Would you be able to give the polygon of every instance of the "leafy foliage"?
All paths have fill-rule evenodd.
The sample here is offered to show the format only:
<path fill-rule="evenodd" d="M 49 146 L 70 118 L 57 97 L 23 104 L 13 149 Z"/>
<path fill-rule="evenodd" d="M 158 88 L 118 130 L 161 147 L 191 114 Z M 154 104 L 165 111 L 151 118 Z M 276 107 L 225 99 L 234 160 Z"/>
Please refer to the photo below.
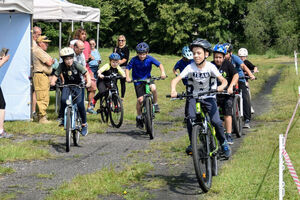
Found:
<path fill-rule="evenodd" d="M 295 49 L 299 49 L 300 5 L 299 1 L 291 0 L 272 0 L 268 1 L 260 0 L 209 0 L 205 1 L 187 0 L 105 0 L 70 0 L 70 2 L 88 6 L 100 8 L 101 13 L 100 32 L 100 47 L 111 47 L 116 45 L 116 41 L 117 35 L 124 34 L 127 39 L 127 43 L 130 48 L 134 49 L 137 43 L 144 41 L 149 43 L 152 52 L 165 53 L 178 53 L 183 46 L 189 44 L 194 38 L 199 37 L 208 39 L 211 43 L 226 42 L 231 42 L 236 49 L 241 46 L 248 48 L 252 52 L 263 53 L 270 48 L 276 49 L 277 53 L 289 53 Z M 37 25 L 41 27 L 45 34 L 52 38 L 54 46 L 58 44 L 58 23 L 48 23 L 38 22 Z M 73 36 L 70 23 L 63 23 L 62 28 L 63 45 L 67 45 Z M 96 38 L 97 26 L 95 23 L 85 23 L 84 26 L 88 33 L 88 38 Z M 75 23 L 75 29 L 80 27 L 80 23 Z"/>

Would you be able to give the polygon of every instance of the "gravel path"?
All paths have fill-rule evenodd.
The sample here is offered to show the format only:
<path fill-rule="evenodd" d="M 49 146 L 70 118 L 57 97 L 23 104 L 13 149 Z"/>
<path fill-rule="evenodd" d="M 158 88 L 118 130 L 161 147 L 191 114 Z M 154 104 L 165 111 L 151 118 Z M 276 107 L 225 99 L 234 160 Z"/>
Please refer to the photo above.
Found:
<path fill-rule="evenodd" d="M 33 161 L 29 162 L 18 162 L 6 163 L 1 166 L 12 167 L 16 172 L 7 176 L 1 177 L 0 194 L 15 192 L 17 195 L 17 199 L 26 200 L 44 199 L 50 192 L 65 181 L 71 181 L 76 175 L 89 173 L 97 171 L 106 166 L 114 164 L 118 167 L 118 164 L 125 161 L 127 155 L 134 150 L 139 150 L 147 148 L 152 142 L 173 140 L 180 137 L 186 133 L 185 129 L 173 132 L 171 136 L 158 132 L 168 126 L 173 125 L 168 122 L 156 122 L 157 129 L 156 138 L 150 141 L 148 136 L 142 131 L 136 129 L 134 124 L 126 123 L 119 129 L 108 129 L 107 133 L 103 134 L 90 134 L 85 137 L 81 137 L 80 147 L 71 147 L 70 153 L 65 153 L 64 145 L 65 137 L 58 137 L 54 138 L 55 144 L 50 147 L 50 151 L 57 157 L 54 159 Z M 167 182 L 167 186 L 158 190 L 149 191 L 156 197 L 153 199 L 183 199 L 199 199 L 201 192 L 196 179 L 192 162 L 189 158 L 185 165 L 179 166 L 178 165 L 174 176 L 174 169 L 170 170 L 167 165 L 159 164 L 155 164 L 155 171 L 151 173 L 151 176 L 163 177 Z M 271 92 L 272 88 L 280 77 L 280 74 L 270 78 L 266 84 L 265 88 L 253 101 L 254 109 L 258 112 L 254 115 L 258 115 L 266 112 L 270 104 L 268 100 L 265 96 Z M 235 142 L 232 146 L 234 153 L 244 138 L 235 138 Z M 38 136 L 44 139 L 53 139 L 53 135 Z M 178 110 L 171 115 L 183 115 L 183 110 Z M 49 178 L 39 178 L 39 174 L 45 174 L 50 175 Z M 167 181 L 169 180 L 179 180 L 177 181 Z"/>

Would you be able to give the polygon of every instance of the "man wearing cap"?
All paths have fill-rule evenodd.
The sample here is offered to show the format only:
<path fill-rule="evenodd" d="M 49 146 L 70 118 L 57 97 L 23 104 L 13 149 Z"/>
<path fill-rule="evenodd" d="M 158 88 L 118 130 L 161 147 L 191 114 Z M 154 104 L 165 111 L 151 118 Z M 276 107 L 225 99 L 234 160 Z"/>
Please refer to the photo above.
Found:
<path fill-rule="evenodd" d="M 39 123 L 44 123 L 42 124 L 49 123 L 49 122 L 46 117 L 46 110 L 49 104 L 49 90 L 50 86 L 49 77 L 48 77 L 51 73 L 52 72 L 52 68 L 51 66 L 54 62 L 50 55 L 46 53 L 48 47 L 48 43 L 52 41 L 47 38 L 47 36 L 39 36 L 36 41 L 37 45 L 37 46 L 33 47 L 33 68 L 34 66 L 33 73 L 34 73 L 33 78 L 34 87 L 36 92 L 37 102 L 37 103 L 39 110 Z"/>

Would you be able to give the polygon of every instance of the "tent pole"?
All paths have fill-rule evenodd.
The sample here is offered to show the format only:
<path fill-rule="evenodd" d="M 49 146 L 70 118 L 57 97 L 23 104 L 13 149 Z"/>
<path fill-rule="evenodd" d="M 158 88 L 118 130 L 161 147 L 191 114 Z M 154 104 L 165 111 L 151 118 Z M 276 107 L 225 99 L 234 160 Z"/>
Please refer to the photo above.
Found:
<path fill-rule="evenodd" d="M 61 45 L 62 41 L 62 37 L 61 39 L 62 35 L 61 36 L 62 28 L 62 20 L 59 20 L 59 50 L 60 52 L 61 48 L 62 43 Z"/>
<path fill-rule="evenodd" d="M 99 23 L 97 23 L 97 49 L 99 49 Z"/>

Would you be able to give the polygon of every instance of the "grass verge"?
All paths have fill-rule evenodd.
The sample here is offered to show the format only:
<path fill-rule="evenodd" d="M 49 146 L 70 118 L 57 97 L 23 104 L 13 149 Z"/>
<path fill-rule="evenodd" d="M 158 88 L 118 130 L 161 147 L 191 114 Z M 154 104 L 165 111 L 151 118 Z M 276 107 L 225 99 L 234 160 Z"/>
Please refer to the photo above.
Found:
<path fill-rule="evenodd" d="M 299 78 L 295 75 L 293 66 L 285 66 L 282 73 L 279 83 L 275 87 L 270 97 L 273 105 L 271 111 L 259 117 L 259 125 L 245 137 L 242 145 L 235 155 L 223 167 L 220 175 L 214 178 L 213 182 L 213 186 L 210 192 L 204 195 L 206 199 L 278 199 L 278 135 L 284 133 L 296 104 L 298 96 L 298 92 Z M 287 149 L 296 171 L 300 172 L 300 160 L 297 159 L 300 149 L 300 135 L 299 112 L 298 112 L 290 130 L 287 142 Z M 285 192 L 285 199 L 300 199 L 296 187 L 288 171 L 284 170 Z"/>

